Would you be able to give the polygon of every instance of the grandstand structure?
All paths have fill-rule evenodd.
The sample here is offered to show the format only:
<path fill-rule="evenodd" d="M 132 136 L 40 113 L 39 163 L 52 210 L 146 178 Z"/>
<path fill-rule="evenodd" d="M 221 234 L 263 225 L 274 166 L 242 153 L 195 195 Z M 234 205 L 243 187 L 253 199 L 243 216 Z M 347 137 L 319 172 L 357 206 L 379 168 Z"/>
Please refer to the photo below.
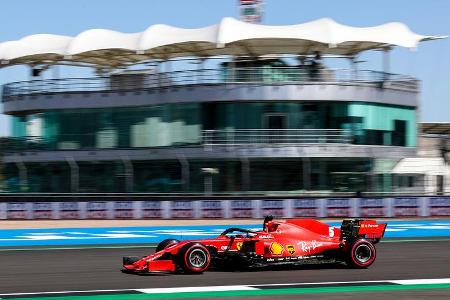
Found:
<path fill-rule="evenodd" d="M 287 26 L 271 26 L 247 23 L 225 17 L 220 23 L 205 28 L 187 29 L 155 24 L 142 32 L 130 34 L 101 29 L 87 30 L 74 37 L 47 34 L 29 36 L 17 41 L 0 43 L 0 68 L 27 64 L 31 73 L 29 80 L 8 83 L 3 86 L 2 99 L 4 112 L 12 118 L 12 136 L 4 150 L 5 189 L 10 192 L 59 193 L 205 193 L 209 194 L 246 193 L 278 193 L 302 195 L 327 195 L 337 193 L 385 193 L 393 191 L 393 169 L 404 157 L 415 157 L 418 138 L 417 119 L 420 91 L 420 79 L 390 72 L 389 53 L 395 47 L 416 48 L 420 42 L 442 38 L 413 33 L 402 23 L 391 23 L 365 28 L 345 26 L 330 19 L 322 19 L 307 23 Z M 382 70 L 361 70 L 356 57 L 363 51 L 380 51 Z M 61 68 L 88 69 L 75 78 L 63 77 L 52 71 Z M 331 68 L 325 63 L 329 59 L 347 60 L 349 68 Z"/>

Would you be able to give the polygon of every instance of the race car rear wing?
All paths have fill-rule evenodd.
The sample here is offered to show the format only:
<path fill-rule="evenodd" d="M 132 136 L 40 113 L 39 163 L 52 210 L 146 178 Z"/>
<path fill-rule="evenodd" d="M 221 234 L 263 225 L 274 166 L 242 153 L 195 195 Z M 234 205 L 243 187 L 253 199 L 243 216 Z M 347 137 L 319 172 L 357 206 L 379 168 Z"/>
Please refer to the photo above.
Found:
<path fill-rule="evenodd" d="M 370 240 L 374 243 L 379 242 L 380 239 L 383 238 L 384 234 L 387 224 L 385 223 L 378 223 L 374 220 L 349 219 L 351 220 L 343 220 L 341 227 L 341 235 L 340 239 L 345 240 L 357 238 L 364 238 Z"/>

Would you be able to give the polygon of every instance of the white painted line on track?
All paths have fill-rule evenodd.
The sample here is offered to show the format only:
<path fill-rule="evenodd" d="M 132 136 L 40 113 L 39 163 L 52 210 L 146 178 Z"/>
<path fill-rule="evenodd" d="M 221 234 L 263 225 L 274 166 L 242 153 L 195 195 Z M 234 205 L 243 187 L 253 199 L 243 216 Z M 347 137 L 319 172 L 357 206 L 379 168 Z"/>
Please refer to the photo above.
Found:
<path fill-rule="evenodd" d="M 241 285 L 231 285 L 229 286 L 213 286 L 187 287 L 165 288 L 161 288 L 139 289 L 135 289 L 141 293 L 152 294 L 161 294 L 169 293 L 192 292 L 207 292 L 230 291 L 236 291 L 255 290 L 259 289 L 251 286 Z"/>
<path fill-rule="evenodd" d="M 404 285 L 429 284 L 446 284 L 450 283 L 450 278 L 438 278 L 436 279 L 415 279 L 385 280 L 359 281 L 342 281 L 320 282 L 285 283 L 273 284 L 238 285 L 220 286 L 202 286 L 186 287 L 164 288 L 132 289 L 93 290 L 77 291 L 62 291 L 40 292 L 16 293 L 0 294 L 0 298 L 4 296 L 19 296 L 42 295 L 46 295 L 59 294 L 63 295 L 79 293 L 87 294 L 92 293 L 110 293 L 119 292 L 136 291 L 141 293 L 154 294 L 163 294 L 189 292 L 208 292 L 233 291 L 260 290 L 258 287 L 271 286 L 287 287 L 292 286 L 299 286 L 303 285 L 308 286 L 313 285 L 317 286 L 335 284 L 344 286 L 347 284 L 382 283 L 390 283 Z"/>
<path fill-rule="evenodd" d="M 36 292 L 18 293 L 14 293 L 0 294 L 0 297 L 7 296 L 18 296 L 37 295 L 45 295 L 60 294 L 64 294 L 87 293 L 85 294 L 92 293 L 103 293 L 118 292 L 131 291 L 135 291 L 135 289 L 114 289 L 110 290 L 89 290 L 69 291 L 60 291 L 40 292 Z"/>
<path fill-rule="evenodd" d="M 390 282 L 403 285 L 407 285 L 424 284 L 446 284 L 450 283 L 450 278 L 443 278 L 439 279 L 422 279 L 402 280 L 392 280 L 388 282 Z"/>
<path fill-rule="evenodd" d="M 309 285 L 320 285 L 341 284 L 349 284 L 370 283 L 380 283 L 393 282 L 389 280 L 375 280 L 371 281 L 342 281 L 322 282 L 315 282 L 295 283 L 286 283 L 266 284 L 261 284 L 249 285 L 253 287 L 264 286 L 281 286 L 279 287 L 286 286 Z"/>

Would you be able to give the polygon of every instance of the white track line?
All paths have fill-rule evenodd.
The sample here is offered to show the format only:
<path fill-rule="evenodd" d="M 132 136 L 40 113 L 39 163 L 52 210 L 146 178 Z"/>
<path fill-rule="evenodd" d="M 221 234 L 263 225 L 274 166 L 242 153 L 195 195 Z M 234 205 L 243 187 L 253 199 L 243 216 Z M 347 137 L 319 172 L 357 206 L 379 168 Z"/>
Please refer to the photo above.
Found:
<path fill-rule="evenodd" d="M 450 278 L 439 278 L 437 279 L 420 279 L 398 280 L 384 280 L 362 281 L 347 281 L 325 282 L 313 282 L 291 283 L 269 284 L 241 285 L 215 286 L 180 287 L 170 288 L 159 288 L 137 289 L 94 290 L 76 291 L 63 291 L 41 292 L 18 293 L 0 294 L 0 298 L 3 296 L 16 296 L 39 295 L 65 294 L 84 293 L 108 293 L 132 291 L 137 291 L 141 293 L 154 294 L 163 294 L 187 292 L 208 292 L 231 291 L 259 290 L 258 287 L 271 286 L 281 286 L 316 285 L 341 284 L 345 287 L 345 284 L 370 283 L 385 283 L 387 282 L 395 284 L 405 285 L 428 284 L 446 284 L 450 283 Z"/>
<path fill-rule="evenodd" d="M 41 292 L 36 292 L 18 293 L 14 293 L 0 294 L 0 297 L 5 296 L 14 296 L 39 295 L 43 295 L 62 294 L 83 293 L 103 293 L 118 292 L 131 291 L 135 291 L 135 289 L 113 289 L 111 290 L 88 290 L 68 291 L 61 291 Z"/>
<path fill-rule="evenodd" d="M 243 285 L 232 285 L 228 286 L 214 286 L 192 287 L 187 287 L 165 288 L 161 288 L 139 289 L 135 289 L 141 293 L 152 294 L 161 294 L 170 293 L 193 292 L 206 292 L 229 291 L 236 291 L 255 290 L 259 289 L 254 287 Z"/>
<path fill-rule="evenodd" d="M 403 285 L 407 285 L 424 284 L 445 284 L 450 283 L 450 278 L 443 278 L 439 279 L 422 279 L 402 280 L 393 280 L 388 282 L 390 282 Z"/>

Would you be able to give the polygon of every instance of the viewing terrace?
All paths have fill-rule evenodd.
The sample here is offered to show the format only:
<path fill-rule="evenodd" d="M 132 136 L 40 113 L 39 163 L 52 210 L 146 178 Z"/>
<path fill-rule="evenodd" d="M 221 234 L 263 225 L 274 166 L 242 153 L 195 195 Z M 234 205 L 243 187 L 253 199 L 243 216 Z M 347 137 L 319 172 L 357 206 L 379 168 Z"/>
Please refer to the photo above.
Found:
<path fill-rule="evenodd" d="M 369 70 L 335 69 L 322 69 L 314 70 L 301 66 L 285 66 L 279 67 L 213 68 L 206 69 L 186 70 L 156 73 L 151 70 L 146 72 L 145 71 L 121 73 L 105 77 L 47 79 L 16 82 L 5 84 L 3 88 L 3 102 L 20 100 L 22 96 L 39 95 L 46 95 L 62 93 L 116 92 L 129 91 L 151 90 L 163 88 L 174 88 L 184 86 L 209 85 L 310 85 L 314 84 L 327 85 L 366 86 L 370 87 L 385 88 L 416 92 L 419 88 L 417 79 L 409 76 Z"/>

